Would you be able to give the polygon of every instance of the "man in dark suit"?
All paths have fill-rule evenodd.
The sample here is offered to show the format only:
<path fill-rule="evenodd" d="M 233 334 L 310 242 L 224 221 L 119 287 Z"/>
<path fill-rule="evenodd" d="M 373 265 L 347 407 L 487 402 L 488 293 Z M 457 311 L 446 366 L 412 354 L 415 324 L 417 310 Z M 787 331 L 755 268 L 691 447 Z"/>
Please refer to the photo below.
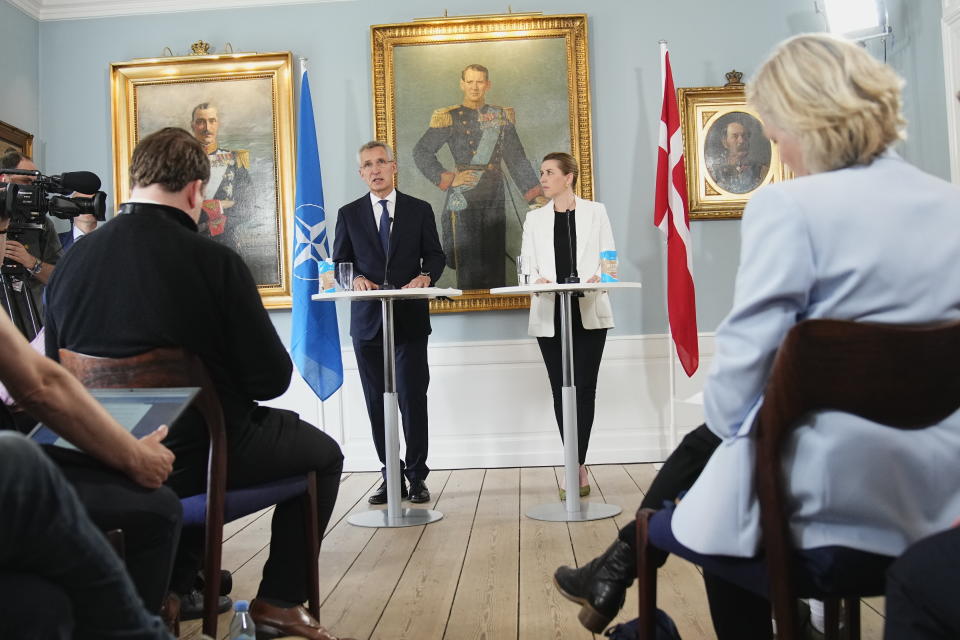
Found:
<path fill-rule="evenodd" d="M 396 165 L 392 149 L 381 141 L 371 141 L 361 147 L 358 154 L 360 177 L 370 186 L 370 192 L 339 210 L 333 256 L 334 262 L 353 262 L 355 271 L 354 289 L 430 287 L 440 277 L 445 263 L 431 206 L 426 202 L 398 192 L 394 188 Z M 405 460 L 400 463 L 410 484 L 410 502 L 425 503 L 431 499 L 425 481 L 429 470 L 426 463 L 428 446 L 427 393 L 429 374 L 427 359 L 427 340 L 431 330 L 427 300 L 408 300 L 394 303 L 395 345 L 398 393 L 406 446 Z M 381 463 L 385 463 L 383 394 L 384 384 L 381 305 L 375 301 L 357 301 L 351 306 L 351 334 L 376 449 Z M 385 480 L 369 499 L 370 504 L 384 504 L 387 500 Z M 407 498 L 406 483 L 400 492 Z"/>
<path fill-rule="evenodd" d="M 97 228 L 98 221 L 93 214 L 82 214 L 75 217 L 71 222 L 71 230 L 58 234 L 62 249 L 64 252 L 72 246 L 79 238 L 83 237 Z M 74 194 L 78 196 L 83 194 Z"/>

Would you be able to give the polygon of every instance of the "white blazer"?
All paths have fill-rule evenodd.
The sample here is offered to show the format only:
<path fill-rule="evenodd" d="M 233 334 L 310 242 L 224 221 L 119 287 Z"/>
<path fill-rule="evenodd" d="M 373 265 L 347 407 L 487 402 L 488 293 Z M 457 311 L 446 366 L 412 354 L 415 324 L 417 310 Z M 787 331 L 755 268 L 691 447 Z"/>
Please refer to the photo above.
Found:
<path fill-rule="evenodd" d="M 751 429 L 776 352 L 786 333 L 802 319 L 823 318 L 894 324 L 934 323 L 960 319 L 960 188 L 917 170 L 891 151 L 868 165 L 803 177 L 761 188 L 748 202 L 741 225 L 742 245 L 732 310 L 716 332 L 714 363 L 704 390 L 707 426 L 723 440 L 694 485 L 677 507 L 671 528 L 681 544 L 702 553 L 752 557 L 757 551 L 760 531 L 754 476 L 755 441 Z M 840 545 L 895 557 L 914 541 L 947 528 L 960 514 L 960 411 L 926 430 L 911 432 L 886 428 L 855 416 L 831 411 L 813 413 L 794 433 L 784 461 L 793 536 L 799 548 Z"/>
<path fill-rule="evenodd" d="M 577 272 L 583 283 L 592 276 L 600 276 L 600 251 L 615 250 L 610 223 L 603 204 L 576 197 L 575 221 L 577 253 L 576 260 Z M 554 206 L 552 200 L 544 206 L 529 212 L 524 223 L 521 255 L 533 259 L 533 281 L 542 278 L 554 283 L 557 279 L 554 246 Z M 612 328 L 614 324 L 609 297 L 606 292 L 589 292 L 578 299 L 584 329 Z M 554 337 L 554 312 L 556 295 L 552 293 L 531 295 L 528 335 L 539 337 Z"/>

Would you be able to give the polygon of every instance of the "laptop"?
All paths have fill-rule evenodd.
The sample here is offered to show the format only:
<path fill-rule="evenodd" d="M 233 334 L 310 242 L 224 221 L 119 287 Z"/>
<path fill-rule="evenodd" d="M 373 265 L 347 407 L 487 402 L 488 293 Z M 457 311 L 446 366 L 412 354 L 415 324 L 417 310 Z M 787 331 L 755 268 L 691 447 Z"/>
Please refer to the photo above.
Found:
<path fill-rule="evenodd" d="M 142 388 L 88 389 L 89 393 L 98 401 L 117 422 L 139 439 L 149 434 L 164 424 L 171 426 L 189 405 L 200 391 L 200 387 L 184 387 L 182 388 Z M 51 445 L 76 450 L 74 446 L 51 429 L 43 424 L 39 424 L 30 432 L 29 437 L 39 445 Z"/>

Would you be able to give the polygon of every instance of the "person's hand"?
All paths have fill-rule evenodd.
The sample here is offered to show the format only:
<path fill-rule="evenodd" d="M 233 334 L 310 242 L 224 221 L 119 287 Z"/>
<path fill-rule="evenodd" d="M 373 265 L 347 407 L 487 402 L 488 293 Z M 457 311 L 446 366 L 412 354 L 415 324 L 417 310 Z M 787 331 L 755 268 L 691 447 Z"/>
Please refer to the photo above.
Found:
<path fill-rule="evenodd" d="M 457 173 L 452 183 L 452 187 L 462 186 L 466 186 L 471 188 L 476 186 L 480 179 L 482 172 L 478 170 L 465 170 Z"/>
<path fill-rule="evenodd" d="M 354 285 L 354 290 L 358 291 L 375 290 L 379 289 L 379 286 L 375 283 L 363 276 L 357 276 L 354 280 L 353 287 Z"/>
<path fill-rule="evenodd" d="M 5 249 L 4 253 L 5 257 L 9 258 L 28 268 L 32 268 L 36 263 L 36 258 L 32 256 L 22 244 L 13 240 L 6 240 Z"/>
<path fill-rule="evenodd" d="M 162 442 L 168 434 L 168 425 L 161 425 L 158 429 L 136 442 L 136 453 L 131 460 L 126 474 L 138 484 L 147 488 L 154 489 L 160 487 L 171 473 L 175 456 Z"/>
<path fill-rule="evenodd" d="M 414 278 L 407 284 L 401 287 L 402 289 L 411 288 L 425 288 L 430 286 L 431 280 L 429 276 L 419 275 Z"/>
<path fill-rule="evenodd" d="M 552 282 L 542 277 L 537 279 L 534 283 L 535 284 L 548 284 Z"/>
<path fill-rule="evenodd" d="M 587 283 L 592 283 L 599 282 L 600 280 L 600 276 L 596 275 L 590 277 L 587 281 Z"/>

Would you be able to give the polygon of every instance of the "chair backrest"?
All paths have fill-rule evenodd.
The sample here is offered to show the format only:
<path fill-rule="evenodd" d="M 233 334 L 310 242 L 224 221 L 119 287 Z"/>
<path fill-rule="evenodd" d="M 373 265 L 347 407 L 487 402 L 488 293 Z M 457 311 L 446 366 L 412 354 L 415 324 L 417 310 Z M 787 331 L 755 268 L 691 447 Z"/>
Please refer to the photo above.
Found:
<path fill-rule="evenodd" d="M 756 478 L 764 545 L 777 621 L 795 619 L 794 572 L 781 451 L 791 432 L 804 416 L 814 411 L 831 409 L 857 415 L 880 424 L 899 429 L 921 429 L 938 423 L 960 408 L 960 322 L 930 326 L 897 326 L 834 320 L 809 320 L 800 323 L 788 333 L 777 353 L 755 426 L 757 442 Z"/>
<path fill-rule="evenodd" d="M 224 416 L 216 389 L 205 367 L 199 358 L 183 349 L 164 347 L 133 356 L 118 358 L 96 357 L 63 349 L 59 350 L 61 364 L 89 388 L 149 388 L 194 386 L 202 388 L 194 400 L 194 405 L 202 416 L 210 434 L 210 446 L 208 463 L 207 516 L 213 527 L 222 527 L 224 498 L 226 481 L 226 436 Z"/>
<path fill-rule="evenodd" d="M 197 386 L 201 389 L 194 401 L 194 405 L 202 415 L 211 436 L 211 455 L 220 455 L 219 449 L 225 450 L 225 424 L 222 409 L 216 389 L 202 361 L 196 356 L 181 348 L 164 347 L 151 350 L 135 356 L 112 358 L 87 355 L 64 349 L 59 350 L 60 363 L 88 388 L 151 388 Z"/>
<path fill-rule="evenodd" d="M 225 422 L 219 397 L 206 368 L 198 357 L 180 348 L 158 348 L 139 355 L 122 358 L 108 358 L 85 355 L 63 349 L 59 351 L 61 363 L 87 387 L 100 388 L 200 387 L 201 391 L 193 401 L 202 416 L 210 434 L 207 489 L 205 504 L 205 553 L 204 570 L 207 577 L 204 589 L 203 633 L 217 638 L 217 602 L 219 593 L 222 535 L 225 518 L 226 473 L 227 457 Z M 308 480 L 308 491 L 312 491 L 310 505 L 314 510 L 308 517 L 309 545 L 313 555 L 308 563 L 311 582 L 310 610 L 315 617 L 319 616 L 319 583 L 316 564 L 316 554 L 319 549 L 316 508 L 316 477 L 313 473 Z"/>

